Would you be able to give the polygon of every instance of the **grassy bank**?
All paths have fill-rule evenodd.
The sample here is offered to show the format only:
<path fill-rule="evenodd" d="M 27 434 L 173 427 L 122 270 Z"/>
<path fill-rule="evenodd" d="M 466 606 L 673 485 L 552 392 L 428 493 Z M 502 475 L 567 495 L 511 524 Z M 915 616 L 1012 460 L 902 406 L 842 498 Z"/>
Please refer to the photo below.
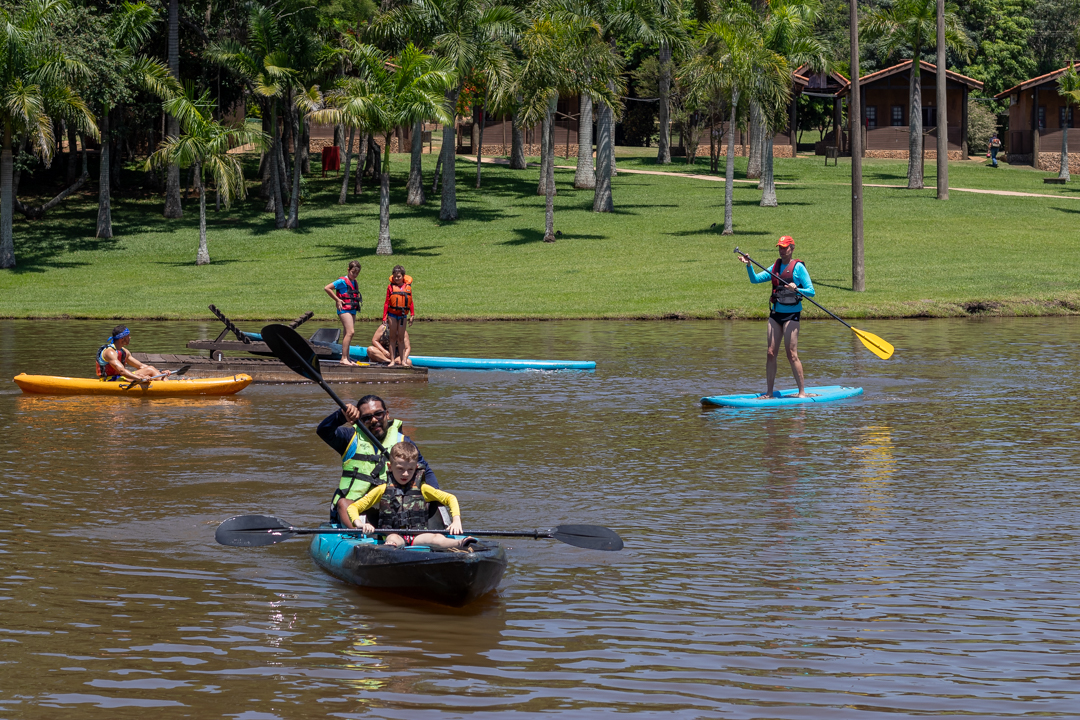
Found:
<path fill-rule="evenodd" d="M 0 317 L 205 318 L 209 302 L 236 318 L 291 318 L 312 309 L 323 319 L 334 316 L 322 286 L 343 274 L 348 260 L 361 259 L 365 317 L 379 314 L 390 268 L 400 262 L 415 279 L 415 295 L 420 318 L 753 317 L 766 313 L 767 289 L 751 286 L 731 250 L 737 244 L 763 262 L 771 260 L 777 235 L 794 235 L 799 257 L 806 260 L 823 304 L 850 317 L 963 316 L 974 314 L 1059 314 L 1080 312 L 1076 224 L 1080 210 L 1080 185 L 1042 186 L 1043 174 L 1009 167 L 995 171 L 970 163 L 951 166 L 952 185 L 1046 193 L 1053 198 L 1010 197 L 954 192 L 949 202 L 934 201 L 934 192 L 870 187 L 865 192 L 867 293 L 851 293 L 848 168 L 824 168 L 820 157 L 777 161 L 780 208 L 759 208 L 760 191 L 747 183 L 735 186 L 735 237 L 722 237 L 723 183 L 622 173 L 614 180 L 615 214 L 592 213 L 592 191 L 574 191 L 572 170 L 557 170 L 556 227 L 562 234 L 554 245 L 542 243 L 544 204 L 534 193 L 539 171 L 485 165 L 482 191 L 474 189 L 475 164 L 458 160 L 459 222 L 439 223 L 437 196 L 417 210 L 405 207 L 406 156 L 393 157 L 392 257 L 374 256 L 378 229 L 377 192 L 369 185 L 362 197 L 338 206 L 339 179 L 310 177 L 299 232 L 278 231 L 257 197 L 208 215 L 211 266 L 194 266 L 198 237 L 197 203 L 188 201 L 183 220 L 163 220 L 159 196 L 114 199 L 115 239 L 94 240 L 95 194 L 72 198 L 38 222 L 15 221 L 17 269 L 0 271 Z M 864 164 L 867 183 L 903 184 L 904 161 L 869 160 Z M 620 157 L 622 168 L 659 169 L 647 158 Z M 934 178 L 934 164 L 926 163 L 927 178 Z M 705 173 L 708 161 L 693 170 Z"/>

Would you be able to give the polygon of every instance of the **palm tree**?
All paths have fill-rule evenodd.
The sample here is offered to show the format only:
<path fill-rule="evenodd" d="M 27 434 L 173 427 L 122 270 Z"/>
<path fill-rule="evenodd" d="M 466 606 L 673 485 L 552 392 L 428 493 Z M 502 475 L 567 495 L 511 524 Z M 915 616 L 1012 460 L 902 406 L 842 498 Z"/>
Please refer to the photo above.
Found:
<path fill-rule="evenodd" d="M 430 39 L 433 54 L 446 61 L 458 81 L 446 90 L 446 106 L 454 111 L 466 77 L 482 78 L 486 86 L 495 92 L 511 83 L 511 65 L 513 58 L 510 45 L 524 23 L 519 10 L 492 0 L 407 0 L 404 4 L 390 11 L 379 24 L 379 34 L 393 37 Z M 444 126 L 441 156 L 442 180 L 440 220 L 457 220 L 455 153 L 456 132 L 452 118 Z"/>
<path fill-rule="evenodd" d="M 328 124 L 348 121 L 364 127 L 368 132 L 384 134 L 383 155 L 380 176 L 380 228 L 376 254 L 389 255 L 393 253 L 389 229 L 389 185 L 391 133 L 397 128 L 429 120 L 446 123 L 451 122 L 451 114 L 443 103 L 446 91 L 458 82 L 448 62 L 426 54 L 411 44 L 394 57 L 370 45 L 362 44 L 350 36 L 345 53 L 358 76 L 344 79 L 336 89 L 326 93 L 324 100 L 326 108 L 312 110 L 312 121 Z"/>
<path fill-rule="evenodd" d="M 112 144 L 110 116 L 115 105 L 130 92 L 129 85 L 143 88 L 165 99 L 176 95 L 179 91 L 179 85 L 166 66 L 159 61 L 137 54 L 138 49 L 149 37 L 159 18 L 156 10 L 143 2 L 125 2 L 109 15 L 108 41 L 111 51 L 109 59 L 112 75 L 120 81 L 101 90 L 99 124 L 102 140 L 101 144 L 99 178 L 99 206 L 95 238 L 113 238 L 111 215 L 111 160 Z"/>
<path fill-rule="evenodd" d="M 826 46 L 814 36 L 814 26 L 820 15 L 820 5 L 818 0 L 773 0 L 767 7 L 761 30 L 764 46 L 787 61 L 789 67 L 794 68 L 806 65 L 817 71 L 827 70 L 829 54 Z M 775 132 L 790 122 L 789 108 L 790 94 L 783 107 L 758 103 L 762 121 L 762 194 L 761 206 L 772 207 L 777 206 L 773 168 L 773 149 Z"/>
<path fill-rule="evenodd" d="M 181 168 L 193 167 L 198 183 L 200 214 L 199 224 L 200 240 L 196 258 L 196 265 L 210 264 L 206 228 L 206 186 L 203 177 L 208 173 L 213 179 L 218 198 L 228 207 L 233 198 L 245 198 L 246 192 L 243 170 L 239 155 L 229 154 L 229 150 L 249 143 L 259 149 L 266 145 L 266 139 L 261 131 L 251 131 L 240 125 L 234 127 L 224 125 L 213 118 L 214 103 L 207 92 L 197 99 L 190 88 L 186 92 L 165 102 L 163 106 L 166 112 L 177 118 L 181 134 L 166 139 L 147 161 L 147 168 L 166 166 L 174 164 Z"/>
<path fill-rule="evenodd" d="M 513 90 L 514 94 L 523 98 L 521 118 L 527 125 L 543 120 L 544 152 L 541 169 L 546 200 L 544 242 L 554 242 L 554 148 L 550 136 L 553 118 L 560 94 L 588 93 L 609 109 L 618 104 L 618 96 L 611 86 L 621 67 L 619 60 L 610 50 L 603 37 L 603 28 L 589 16 L 574 11 L 578 9 L 565 5 L 550 7 L 537 15 L 522 37 L 521 45 L 525 58 L 518 84 Z"/>
<path fill-rule="evenodd" d="M 285 182 L 286 170 L 283 164 L 282 140 L 278 125 L 280 101 L 295 73 L 285 52 L 282 47 L 285 41 L 285 26 L 270 8 L 254 5 L 248 15 L 246 44 L 227 38 L 210 45 L 206 52 L 208 58 L 241 77 L 261 107 L 265 117 L 270 115 L 269 176 L 269 191 L 270 201 L 267 208 L 275 213 L 275 224 L 278 229 L 286 227 L 286 219 L 284 199 L 288 190 Z"/>
<path fill-rule="evenodd" d="M 919 189 L 923 188 L 923 139 L 920 61 L 923 47 L 935 39 L 937 18 L 936 0 L 897 0 L 888 8 L 870 12 L 864 30 L 866 37 L 871 40 L 879 40 L 882 48 L 890 56 L 899 51 L 909 50 L 913 59 L 909 83 L 909 144 L 908 189 Z M 965 32 L 955 4 L 946 5 L 944 17 L 946 45 L 962 56 L 966 56 L 973 43 Z"/>
<path fill-rule="evenodd" d="M 736 4 L 715 20 L 702 26 L 696 40 L 696 51 L 685 70 L 691 90 L 706 100 L 716 97 L 727 97 L 730 116 L 726 165 L 724 235 L 733 235 L 734 138 L 734 130 L 743 109 L 752 101 L 767 106 L 777 106 L 788 95 L 791 81 L 790 69 L 785 59 L 765 46 L 761 33 L 756 31 L 757 20 L 750 7 Z"/>
<path fill-rule="evenodd" d="M 83 70 L 64 54 L 50 36 L 51 26 L 68 7 L 64 0 L 28 0 L 14 6 L 0 6 L 0 25 L 3 29 L 4 41 L 0 46 L 0 125 L 3 145 L 0 149 L 0 268 L 14 268 L 16 264 L 13 240 L 13 142 L 26 138 L 32 147 L 46 162 L 50 162 L 55 146 L 51 110 L 85 133 L 96 137 L 99 132 L 85 101 L 73 90 L 71 80 Z"/>
<path fill-rule="evenodd" d="M 1058 79 L 1058 92 L 1070 103 L 1080 103 L 1080 78 L 1075 69 L 1074 63 L 1070 62 L 1068 69 Z M 1062 140 L 1060 160 L 1059 178 L 1067 182 L 1070 180 L 1069 158 L 1068 151 L 1068 131 L 1071 121 L 1070 114 L 1074 108 L 1068 107 L 1063 113 L 1062 132 Z"/>
<path fill-rule="evenodd" d="M 168 0 L 168 36 L 167 40 L 168 66 L 174 80 L 179 83 L 179 4 L 178 0 Z M 173 164 L 167 167 L 166 182 L 166 192 L 164 212 L 164 218 L 180 219 L 183 214 L 180 192 L 180 178 L 178 165 Z M 176 118 L 169 116 L 167 120 L 167 132 L 169 136 L 174 136 L 179 132 Z"/>

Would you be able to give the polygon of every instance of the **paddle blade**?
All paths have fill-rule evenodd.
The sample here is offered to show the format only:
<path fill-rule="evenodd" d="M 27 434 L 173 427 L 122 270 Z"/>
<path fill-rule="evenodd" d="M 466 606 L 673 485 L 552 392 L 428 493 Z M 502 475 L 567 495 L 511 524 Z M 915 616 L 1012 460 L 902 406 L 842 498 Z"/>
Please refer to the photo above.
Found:
<path fill-rule="evenodd" d="M 614 531 L 606 527 L 590 525 L 560 525 L 555 528 L 551 537 L 562 542 L 573 546 L 590 549 L 608 551 L 617 551 L 623 549 L 624 543 L 620 536 Z"/>
<path fill-rule="evenodd" d="M 855 328 L 851 328 L 867 348 L 876 355 L 882 359 L 888 359 L 894 354 L 894 348 L 890 343 L 875 335 Z"/>
<path fill-rule="evenodd" d="M 220 544 L 229 546 L 246 547 L 253 547 L 271 545 L 290 539 L 297 534 L 291 526 L 274 517 L 257 515 L 247 515 L 234 517 L 221 523 L 215 531 L 215 540 Z"/>
<path fill-rule="evenodd" d="M 261 337 L 275 356 L 297 373 L 315 382 L 320 382 L 321 376 L 318 358 L 313 348 L 293 329 L 281 324 L 271 324 L 262 328 Z"/>

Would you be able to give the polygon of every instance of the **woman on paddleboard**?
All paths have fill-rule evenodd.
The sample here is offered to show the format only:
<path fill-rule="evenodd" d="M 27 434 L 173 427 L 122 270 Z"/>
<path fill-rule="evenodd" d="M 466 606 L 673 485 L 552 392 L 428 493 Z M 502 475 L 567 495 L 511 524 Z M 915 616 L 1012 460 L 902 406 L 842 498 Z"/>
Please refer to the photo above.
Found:
<path fill-rule="evenodd" d="M 346 276 L 340 278 L 324 287 L 324 291 L 334 300 L 338 316 L 343 326 L 344 334 L 342 341 L 342 355 L 340 365 L 356 365 L 351 361 L 349 351 L 351 340 L 354 334 L 356 314 L 362 306 L 363 299 L 358 287 L 357 280 L 361 267 L 360 262 L 354 260 L 349 262 Z"/>
<path fill-rule="evenodd" d="M 770 297 L 770 313 L 767 330 L 767 391 L 762 397 L 772 397 L 777 367 L 777 356 L 782 338 L 785 345 L 786 353 L 799 391 L 796 397 L 806 398 L 803 369 L 797 353 L 797 343 L 802 305 L 801 296 L 812 297 L 816 294 L 804 262 L 794 258 L 794 239 L 789 236 L 781 236 L 777 244 L 780 256 L 769 271 L 756 272 L 747 256 L 740 253 L 739 258 L 746 266 L 750 281 L 754 284 L 772 281 L 772 293 Z"/>

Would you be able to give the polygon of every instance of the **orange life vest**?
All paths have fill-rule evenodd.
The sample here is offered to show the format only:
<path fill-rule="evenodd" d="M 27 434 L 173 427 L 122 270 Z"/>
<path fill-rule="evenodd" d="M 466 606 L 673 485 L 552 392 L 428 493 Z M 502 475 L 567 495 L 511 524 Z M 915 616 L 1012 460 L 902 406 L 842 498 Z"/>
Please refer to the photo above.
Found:
<path fill-rule="evenodd" d="M 412 294 L 411 288 L 412 280 L 411 276 L 405 275 L 401 286 L 395 286 L 393 283 L 393 275 L 390 279 L 390 292 L 388 314 L 403 317 L 409 313 L 409 308 L 411 304 Z"/>

